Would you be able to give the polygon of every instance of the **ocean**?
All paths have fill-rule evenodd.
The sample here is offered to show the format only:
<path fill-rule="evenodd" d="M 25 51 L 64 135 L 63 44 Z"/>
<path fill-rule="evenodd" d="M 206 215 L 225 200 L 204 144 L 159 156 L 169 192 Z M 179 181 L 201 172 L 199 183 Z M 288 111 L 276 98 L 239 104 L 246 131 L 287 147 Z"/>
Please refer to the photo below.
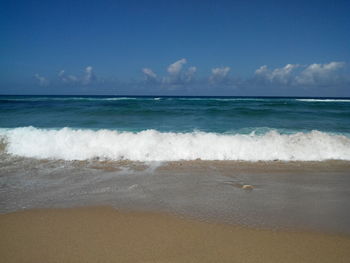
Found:
<path fill-rule="evenodd" d="M 350 160 L 350 98 L 279 98 L 257 97 L 131 97 L 109 96 L 0 96 L 0 139 L 6 152 L 12 155 L 45 159 L 80 160 L 92 159 L 146 161 L 215 160 L 270 161 L 276 160 L 294 161 Z"/>
<path fill-rule="evenodd" d="M 108 205 L 123 210 L 162 211 L 208 220 L 252 226 L 276 228 L 308 229 L 336 233 L 350 233 L 350 213 L 348 208 L 350 197 L 350 98 L 278 98 L 256 97 L 161 97 L 81 96 L 0 96 L 0 214 L 26 209 Z"/>

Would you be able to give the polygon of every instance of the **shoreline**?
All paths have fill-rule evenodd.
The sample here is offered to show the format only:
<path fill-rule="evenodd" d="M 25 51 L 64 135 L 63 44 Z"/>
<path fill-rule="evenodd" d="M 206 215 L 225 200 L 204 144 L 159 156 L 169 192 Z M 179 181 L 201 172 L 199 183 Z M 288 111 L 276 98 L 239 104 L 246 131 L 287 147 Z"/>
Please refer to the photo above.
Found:
<path fill-rule="evenodd" d="M 262 162 L 204 161 L 199 160 L 191 161 L 156 163 L 145 163 L 125 161 L 102 161 L 96 160 L 71 162 L 55 160 L 41 160 L 11 157 L 2 159 L 0 175 L 1 184 L 0 199 L 0 213 L 4 213 L 41 208 L 62 208 L 88 206 L 110 206 L 123 211 L 156 211 L 174 214 L 205 221 L 272 229 L 296 229 L 317 231 L 327 233 L 343 233 L 350 234 L 350 212 L 345 209 L 349 201 L 350 161 L 304 162 Z M 245 184 L 253 188 L 245 188 Z"/>
<path fill-rule="evenodd" d="M 3 262 L 108 262 L 235 262 L 347 262 L 350 255 L 350 236 L 334 235 L 303 231 L 277 231 L 217 223 L 210 223 L 181 217 L 164 213 L 118 211 L 110 207 L 82 207 L 78 208 L 50 209 L 40 209 L 28 210 L 0 215 L 0 252 Z"/>

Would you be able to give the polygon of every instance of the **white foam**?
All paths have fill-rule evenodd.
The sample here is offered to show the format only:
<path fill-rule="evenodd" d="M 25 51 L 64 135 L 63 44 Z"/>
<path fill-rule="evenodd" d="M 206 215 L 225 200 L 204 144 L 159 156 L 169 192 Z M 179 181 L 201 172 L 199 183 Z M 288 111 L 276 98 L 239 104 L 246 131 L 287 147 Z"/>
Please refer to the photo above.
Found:
<path fill-rule="evenodd" d="M 92 100 L 105 100 L 111 101 L 124 100 L 135 100 L 138 98 L 130 97 L 117 97 L 113 98 L 98 98 L 96 99 L 96 98 Z"/>
<path fill-rule="evenodd" d="M 133 97 L 117 97 L 107 98 L 101 97 L 103 98 L 91 97 L 31 97 L 27 98 L 5 98 L 1 100 L 12 101 L 109 101 L 128 100 L 136 100 L 139 98 Z"/>
<path fill-rule="evenodd" d="M 228 98 L 206 97 L 199 97 L 201 98 L 195 97 L 186 97 L 188 98 L 182 97 L 178 97 L 180 98 L 175 98 L 176 100 L 193 101 L 230 101 L 262 101 L 269 100 L 269 98 L 232 98 Z M 167 99 L 171 99 L 173 98 L 169 98 Z"/>
<path fill-rule="evenodd" d="M 222 134 L 198 132 L 186 133 L 164 133 L 153 130 L 148 130 L 136 133 L 128 132 L 121 132 L 110 130 L 77 130 L 66 128 L 55 130 L 40 129 L 32 127 L 24 127 L 26 128 L 0 129 L 0 135 L 6 142 L 6 150 L 9 154 L 42 159 L 48 158 L 70 160 L 82 160 L 94 158 L 99 158 L 116 160 L 125 159 L 136 161 L 168 161 L 201 159 L 206 160 L 235 160 L 256 161 L 283 160 L 320 161 L 330 159 L 350 160 L 350 138 L 342 135 L 330 134 L 318 131 L 314 131 L 307 133 L 281 134 L 276 131 L 271 131 L 263 135 L 249 134 Z"/>
<path fill-rule="evenodd" d="M 350 102 L 350 99 L 296 99 L 297 101 L 308 102 Z"/>

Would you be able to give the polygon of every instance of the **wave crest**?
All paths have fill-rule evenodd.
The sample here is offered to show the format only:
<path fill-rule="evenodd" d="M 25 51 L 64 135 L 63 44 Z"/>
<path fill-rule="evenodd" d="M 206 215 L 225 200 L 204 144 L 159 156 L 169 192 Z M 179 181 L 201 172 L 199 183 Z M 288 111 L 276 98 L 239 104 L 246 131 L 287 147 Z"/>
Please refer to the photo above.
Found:
<path fill-rule="evenodd" d="M 332 159 L 345 160 L 350 160 L 350 138 L 345 136 L 326 133 L 318 131 L 312 131 L 307 133 L 281 134 L 274 129 L 262 135 L 250 134 L 222 134 L 199 132 L 185 133 L 159 132 L 155 130 L 147 130 L 137 133 L 108 130 L 83 130 L 67 128 L 56 130 L 39 129 L 32 127 L 9 129 L 0 129 L 0 135 L 6 142 L 6 153 L 26 157 L 45 159 L 81 160 L 97 158 L 116 160 L 126 159 L 134 161 L 169 161 L 202 159 L 203 160 L 228 160 L 261 161 L 281 160 L 286 161 L 296 160 L 301 161 L 320 161 Z"/>

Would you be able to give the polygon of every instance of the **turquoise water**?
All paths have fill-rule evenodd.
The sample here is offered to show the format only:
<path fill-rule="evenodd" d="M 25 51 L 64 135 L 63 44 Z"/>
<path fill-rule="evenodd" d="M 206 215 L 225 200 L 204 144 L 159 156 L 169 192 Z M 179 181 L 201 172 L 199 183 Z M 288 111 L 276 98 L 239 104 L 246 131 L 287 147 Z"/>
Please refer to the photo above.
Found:
<path fill-rule="evenodd" d="M 311 99 L 289 98 L 241 98 L 227 97 L 223 98 L 211 97 L 114 97 L 89 96 L 0 96 L 0 128 L 10 128 L 31 126 L 41 128 L 61 128 L 66 127 L 92 129 L 110 129 L 122 131 L 132 131 L 136 132 L 148 129 L 153 129 L 163 132 L 188 132 L 197 131 L 221 133 L 248 133 L 254 130 L 258 132 L 265 132 L 270 129 L 276 129 L 283 133 L 316 130 L 320 131 L 346 134 L 350 132 L 350 99 Z"/>

